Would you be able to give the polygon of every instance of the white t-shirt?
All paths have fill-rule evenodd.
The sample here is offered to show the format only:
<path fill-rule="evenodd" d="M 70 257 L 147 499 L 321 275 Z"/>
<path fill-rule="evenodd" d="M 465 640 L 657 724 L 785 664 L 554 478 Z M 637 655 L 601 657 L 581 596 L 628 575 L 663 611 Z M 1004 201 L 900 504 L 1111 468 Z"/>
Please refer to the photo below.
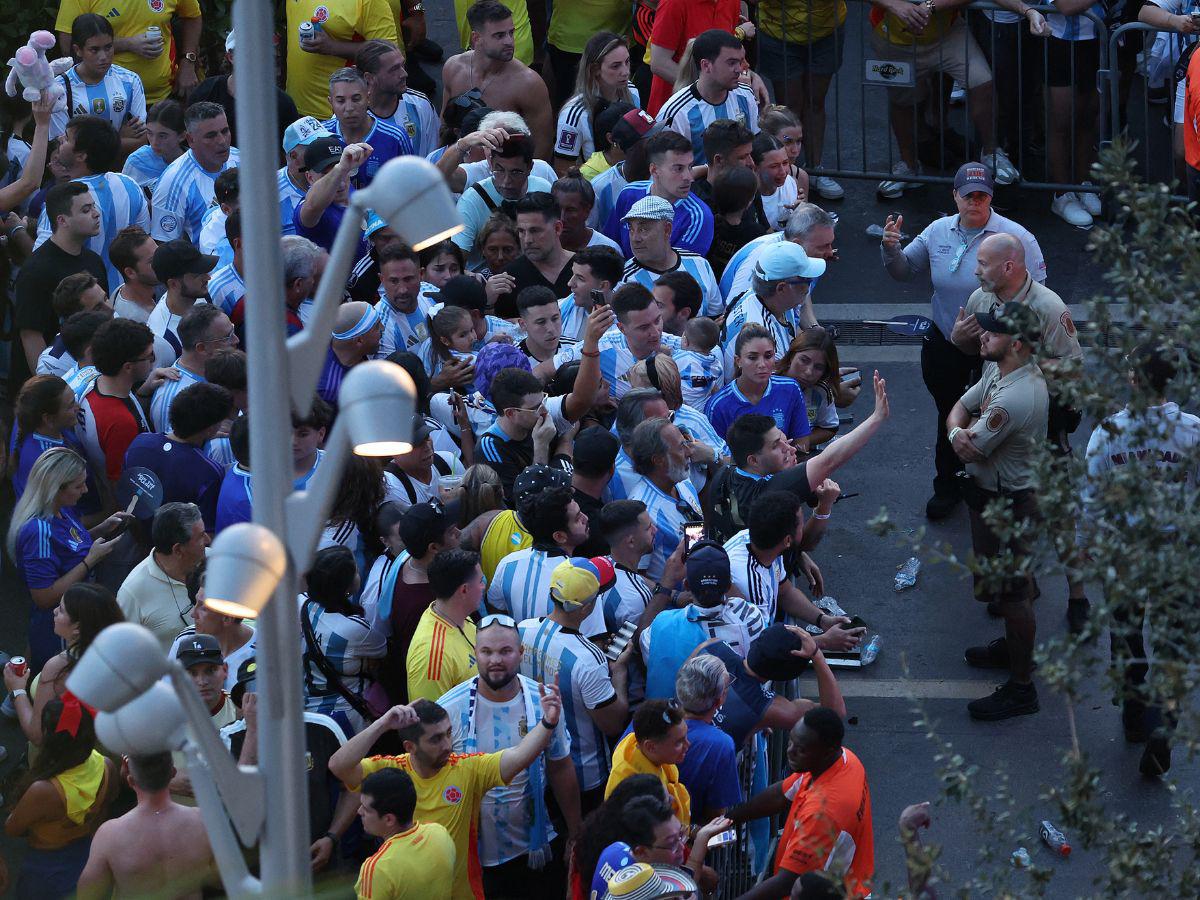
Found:
<path fill-rule="evenodd" d="M 430 482 L 425 484 L 417 478 L 402 472 L 398 473 L 387 472 L 399 487 L 399 496 L 392 498 L 404 508 L 426 502 L 439 496 L 439 480 L 442 475 L 435 463 L 432 472 Z M 435 451 L 435 455 L 444 463 L 449 475 L 462 476 L 465 471 L 459 457 L 446 451 Z"/>
<path fill-rule="evenodd" d="M 793 176 L 789 174 L 785 183 L 770 196 L 760 195 L 767 221 L 773 231 L 782 231 L 785 223 L 798 201 L 798 186 Z"/>

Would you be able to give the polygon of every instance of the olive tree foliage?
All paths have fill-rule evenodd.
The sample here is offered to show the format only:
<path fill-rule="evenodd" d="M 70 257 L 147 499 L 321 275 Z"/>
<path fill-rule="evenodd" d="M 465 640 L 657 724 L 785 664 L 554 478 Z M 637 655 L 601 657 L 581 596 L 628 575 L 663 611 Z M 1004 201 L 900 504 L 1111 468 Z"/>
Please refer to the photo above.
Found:
<path fill-rule="evenodd" d="M 967 883 L 954 883 L 938 865 L 938 847 L 909 847 L 910 865 L 933 873 L 943 896 L 1044 896 L 1051 873 L 1037 852 L 1029 869 L 1014 868 L 1008 855 L 1016 846 L 1036 847 L 1038 819 L 1052 817 L 1077 848 L 1100 850 L 1106 863 L 1093 874 L 1095 896 L 1200 896 L 1200 812 L 1191 793 L 1167 781 L 1172 811 L 1168 821 L 1146 823 L 1108 805 L 1104 783 L 1141 777 L 1134 771 L 1100 771 L 1078 741 L 1074 716 L 1085 686 L 1102 685 L 1111 698 L 1114 721 L 1128 699 L 1162 703 L 1168 721 L 1179 720 L 1172 741 L 1174 762 L 1186 762 L 1200 746 L 1200 724 L 1187 707 L 1200 671 L 1200 530 L 1199 452 L 1190 450 L 1167 474 L 1154 453 L 1131 458 L 1101 476 L 1089 478 L 1086 452 L 1093 428 L 1112 429 L 1109 417 L 1126 407 L 1138 414 L 1162 401 L 1130 369 L 1140 350 L 1151 346 L 1172 354 L 1180 368 L 1164 394 L 1184 410 L 1200 413 L 1200 376 L 1188 360 L 1200 357 L 1200 210 L 1172 203 L 1168 186 L 1141 181 L 1129 145 L 1119 141 L 1102 153 L 1093 180 L 1109 185 L 1114 221 L 1093 228 L 1087 249 L 1095 266 L 1105 271 L 1103 292 L 1086 302 L 1086 324 L 1079 329 L 1086 356 L 1083 365 L 1061 366 L 1047 379 L 1052 391 L 1083 414 L 1083 425 L 1074 433 L 1074 457 L 1056 460 L 1045 446 L 1035 460 L 1041 520 L 1028 526 L 1039 552 L 1026 564 L 1040 580 L 1062 579 L 1064 559 L 1087 585 L 1093 613 L 1083 636 L 1038 641 L 1036 677 L 1044 715 L 1059 715 L 1064 697 L 1072 743 L 1056 762 L 1046 748 L 1030 748 L 1030 757 L 1012 765 L 1036 764 L 1045 773 L 1040 797 L 1014 797 L 1004 770 L 984 771 L 942 736 L 917 702 L 917 724 L 933 743 L 943 802 L 960 803 L 970 811 L 982 840 Z M 1110 663 L 1110 640 L 1141 625 L 1144 606 L 1146 639 L 1153 662 L 1146 685 L 1140 691 L 1125 685 L 1121 667 Z M 979 575 L 990 585 L 1019 566 L 1008 552 L 995 559 L 960 558 L 950 547 L 926 544 L 924 532 L 908 537 L 926 556 Z M 998 500 L 983 515 L 1002 537 L 1018 533 Z M 878 535 L 897 535 L 885 508 L 870 524 Z M 1159 436 L 1146 427 L 1133 435 L 1144 445 L 1159 445 Z M 1133 622 L 1123 630 L 1112 615 L 1124 607 Z"/>

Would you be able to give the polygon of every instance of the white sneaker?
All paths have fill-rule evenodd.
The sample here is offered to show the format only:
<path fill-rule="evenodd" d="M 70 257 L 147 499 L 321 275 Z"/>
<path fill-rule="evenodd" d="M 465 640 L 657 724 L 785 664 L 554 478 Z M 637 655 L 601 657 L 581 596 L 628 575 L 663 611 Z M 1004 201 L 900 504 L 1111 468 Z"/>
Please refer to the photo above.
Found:
<path fill-rule="evenodd" d="M 916 174 L 905 161 L 899 160 L 892 166 L 892 174 L 899 177 L 894 179 L 881 182 L 877 189 L 878 197 L 885 199 L 895 199 L 901 197 L 906 190 L 912 190 L 922 187 L 922 183 L 905 181 L 902 177 Z"/>
<path fill-rule="evenodd" d="M 814 176 L 809 183 L 812 191 L 824 199 L 831 200 L 843 199 L 845 192 L 841 185 L 832 178 L 825 176 Z"/>
<path fill-rule="evenodd" d="M 1019 180 L 1020 174 L 1003 149 L 998 146 L 990 157 L 990 163 L 996 184 L 1009 185 Z M 989 157 L 985 157 L 985 162 L 989 161 Z"/>
<path fill-rule="evenodd" d="M 1102 200 L 1098 193 L 1080 191 L 1075 193 L 1078 200 L 1089 214 L 1094 218 L 1098 218 L 1102 213 Z M 1092 183 L 1090 181 L 1082 183 L 1086 186 L 1092 186 Z"/>
<path fill-rule="evenodd" d="M 953 105 L 958 105 L 965 102 L 965 90 L 962 84 L 956 81 L 953 84 L 950 96 L 950 103 Z"/>
<path fill-rule="evenodd" d="M 1061 195 L 1057 195 L 1053 198 L 1051 209 L 1053 213 L 1059 216 L 1073 226 L 1083 229 L 1091 228 L 1093 224 L 1093 218 L 1074 192 L 1068 192 Z"/>

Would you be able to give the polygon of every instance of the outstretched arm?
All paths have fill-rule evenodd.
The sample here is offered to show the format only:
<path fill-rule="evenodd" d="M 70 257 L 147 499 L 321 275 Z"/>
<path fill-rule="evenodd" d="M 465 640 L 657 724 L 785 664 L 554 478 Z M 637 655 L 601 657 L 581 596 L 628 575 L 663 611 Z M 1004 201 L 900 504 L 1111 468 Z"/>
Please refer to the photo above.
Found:
<path fill-rule="evenodd" d="M 886 380 L 882 378 L 876 369 L 874 375 L 875 407 L 871 415 L 845 436 L 833 442 L 822 452 L 807 461 L 807 472 L 810 485 L 820 485 L 866 445 L 890 414 L 889 400 L 886 389 Z"/>
<path fill-rule="evenodd" d="M 500 760 L 500 774 L 505 784 L 510 783 L 515 776 L 531 766 L 536 759 L 548 746 L 561 716 L 561 695 L 556 685 L 538 685 L 543 715 L 537 727 L 532 727 L 516 747 L 503 751 Z"/>

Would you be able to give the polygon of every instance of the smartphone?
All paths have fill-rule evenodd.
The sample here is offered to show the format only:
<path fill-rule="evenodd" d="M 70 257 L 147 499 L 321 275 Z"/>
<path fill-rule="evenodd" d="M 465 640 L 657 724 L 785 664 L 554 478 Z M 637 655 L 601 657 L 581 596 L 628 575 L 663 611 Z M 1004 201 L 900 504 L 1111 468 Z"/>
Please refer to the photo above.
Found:
<path fill-rule="evenodd" d="M 602 291 L 593 289 L 590 292 L 591 301 L 593 306 L 600 306 L 605 304 L 605 299 Z"/>
<path fill-rule="evenodd" d="M 685 545 L 685 553 L 689 551 L 693 545 L 705 539 L 704 523 L 701 521 L 693 521 L 689 522 L 685 522 L 683 530 Z"/>
<path fill-rule="evenodd" d="M 734 843 L 737 839 L 737 831 L 731 828 L 721 832 L 711 837 L 707 845 L 709 849 L 725 846 Z"/>
<path fill-rule="evenodd" d="M 612 638 L 605 650 L 605 655 L 610 661 L 616 659 L 621 653 L 632 638 L 637 629 L 636 623 L 632 621 L 626 621 Z"/>
<path fill-rule="evenodd" d="M 861 371 L 857 370 L 847 374 L 841 378 L 840 384 L 843 386 L 850 387 L 860 384 L 862 379 Z"/>

